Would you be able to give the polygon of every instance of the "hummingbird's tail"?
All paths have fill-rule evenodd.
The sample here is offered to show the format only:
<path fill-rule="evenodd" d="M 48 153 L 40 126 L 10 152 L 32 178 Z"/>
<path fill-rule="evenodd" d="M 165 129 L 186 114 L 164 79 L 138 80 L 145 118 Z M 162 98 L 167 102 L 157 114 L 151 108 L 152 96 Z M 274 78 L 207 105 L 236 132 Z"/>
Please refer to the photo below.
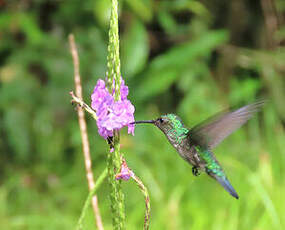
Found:
<path fill-rule="evenodd" d="M 218 181 L 225 189 L 227 191 L 234 197 L 237 199 L 239 199 L 239 197 L 237 193 L 226 177 L 225 175 L 219 176 L 221 175 L 217 175 L 217 174 L 210 171 L 209 173 L 209 171 L 206 173 Z"/>

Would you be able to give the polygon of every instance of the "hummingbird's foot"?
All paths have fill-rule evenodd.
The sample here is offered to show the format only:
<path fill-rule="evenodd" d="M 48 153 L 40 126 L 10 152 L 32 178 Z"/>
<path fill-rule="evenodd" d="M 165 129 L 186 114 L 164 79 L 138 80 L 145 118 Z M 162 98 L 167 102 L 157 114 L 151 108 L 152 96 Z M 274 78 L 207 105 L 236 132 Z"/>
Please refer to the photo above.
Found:
<path fill-rule="evenodd" d="M 199 169 L 198 171 L 198 167 L 194 166 L 192 168 L 192 172 L 194 176 L 199 176 L 200 174 Z"/>

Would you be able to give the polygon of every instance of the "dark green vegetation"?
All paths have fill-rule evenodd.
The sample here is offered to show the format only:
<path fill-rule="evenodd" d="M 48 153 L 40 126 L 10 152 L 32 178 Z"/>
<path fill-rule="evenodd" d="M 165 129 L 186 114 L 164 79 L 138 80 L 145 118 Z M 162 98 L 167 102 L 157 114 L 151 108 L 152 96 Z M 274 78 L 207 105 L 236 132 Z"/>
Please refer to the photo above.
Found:
<path fill-rule="evenodd" d="M 285 229 L 285 207 L 284 203 L 285 185 L 285 136 L 284 132 L 285 112 L 285 90 L 284 83 L 285 63 L 285 35 L 284 18 L 285 4 L 284 0 L 237 1 L 215 0 L 202 2 L 187 0 L 164 1 L 152 0 L 126 0 L 120 2 L 120 23 L 122 74 L 130 88 L 130 98 L 136 107 L 136 119 L 153 119 L 165 113 L 177 113 L 187 125 L 191 126 L 230 105 L 241 106 L 264 96 L 270 100 L 262 111 L 245 126 L 222 143 L 215 151 L 234 187 L 239 191 L 240 200 L 234 200 L 218 185 L 206 176 L 194 177 L 188 164 L 184 162 L 156 128 L 149 126 L 137 128 L 134 137 L 126 135 L 126 129 L 122 133 L 122 147 L 129 166 L 140 176 L 149 190 L 152 204 L 151 229 L 193 229 L 198 230 L 211 229 L 216 230 Z M 70 103 L 69 91 L 73 89 L 73 67 L 66 36 L 73 31 L 79 48 L 85 100 L 90 103 L 90 96 L 97 79 L 105 75 L 108 33 L 108 0 L 67 1 L 31 0 L 25 1 L 5 0 L 0 2 L 0 166 L 0 229 L 73 229 L 88 192 L 76 113 Z M 133 182 L 123 182 L 126 201 L 127 229 L 142 229 L 144 214 L 144 202 Z M 88 117 L 89 131 L 95 176 L 105 168 L 107 146 L 97 133 L 95 122 Z M 110 211 L 108 197 L 108 187 L 105 182 L 99 193 L 99 202 L 105 228 L 111 229 Z M 86 229 L 94 229 L 92 210 L 85 221 Z"/>

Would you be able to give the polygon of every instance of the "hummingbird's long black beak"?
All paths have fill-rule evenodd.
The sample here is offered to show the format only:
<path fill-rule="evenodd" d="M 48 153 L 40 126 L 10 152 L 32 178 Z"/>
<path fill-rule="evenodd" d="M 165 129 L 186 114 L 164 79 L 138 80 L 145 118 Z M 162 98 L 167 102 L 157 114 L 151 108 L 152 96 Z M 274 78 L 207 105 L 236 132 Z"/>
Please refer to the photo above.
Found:
<path fill-rule="evenodd" d="M 129 123 L 132 124 L 139 124 L 146 123 L 150 123 L 154 124 L 156 122 L 153 120 L 144 120 L 140 121 L 136 121 Z"/>

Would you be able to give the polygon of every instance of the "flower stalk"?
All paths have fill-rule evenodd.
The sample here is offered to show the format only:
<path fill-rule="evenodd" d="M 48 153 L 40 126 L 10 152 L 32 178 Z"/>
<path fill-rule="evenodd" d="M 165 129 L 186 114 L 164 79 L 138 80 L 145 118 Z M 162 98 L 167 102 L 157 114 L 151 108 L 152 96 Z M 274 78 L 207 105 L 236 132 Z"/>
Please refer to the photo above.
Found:
<path fill-rule="evenodd" d="M 121 73 L 120 68 L 119 46 L 118 19 L 118 0 L 112 0 L 111 16 L 110 20 L 109 39 L 108 51 L 107 62 L 107 70 L 108 86 L 110 91 L 112 92 L 113 88 L 113 83 L 115 80 L 115 100 L 119 101 L 120 97 Z"/>
<path fill-rule="evenodd" d="M 116 180 L 116 174 L 119 172 L 121 163 L 120 142 L 120 135 L 118 130 L 114 130 L 113 135 L 112 142 L 111 146 L 114 147 L 114 151 L 108 153 L 107 161 L 108 173 L 108 177 L 111 188 L 110 196 L 113 226 L 115 230 L 125 229 L 125 216 L 124 201 L 124 197 L 121 186 L 121 181 Z M 108 88 L 110 93 L 115 92 L 115 101 L 119 101 L 121 98 L 120 92 L 121 80 L 120 66 L 119 49 L 118 19 L 118 0 L 112 0 L 112 5 L 110 22 L 109 37 L 108 53 L 107 60 L 107 74 Z"/>

